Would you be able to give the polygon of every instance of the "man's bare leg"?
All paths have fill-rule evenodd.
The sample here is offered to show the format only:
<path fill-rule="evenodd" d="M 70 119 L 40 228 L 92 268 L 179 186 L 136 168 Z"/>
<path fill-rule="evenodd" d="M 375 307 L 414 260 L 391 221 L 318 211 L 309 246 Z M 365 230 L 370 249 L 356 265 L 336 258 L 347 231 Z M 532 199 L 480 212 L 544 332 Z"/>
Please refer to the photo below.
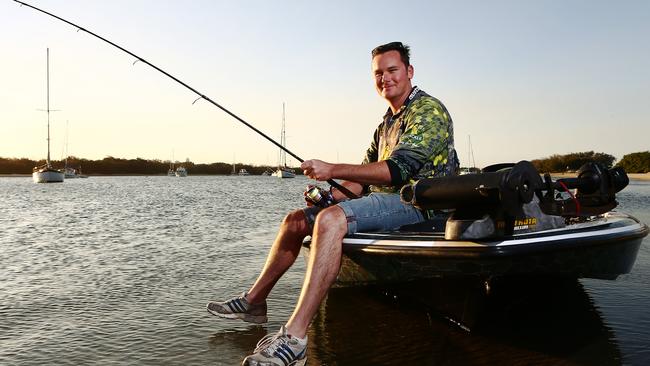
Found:
<path fill-rule="evenodd" d="M 304 238 L 311 233 L 311 231 L 304 214 L 302 210 L 291 211 L 284 219 L 272 247 L 269 252 L 264 268 L 247 294 L 247 301 L 252 304 L 261 303 L 266 299 L 274 286 L 281 277 L 294 262 L 299 254 Z"/>
<path fill-rule="evenodd" d="M 341 208 L 336 205 L 321 211 L 317 217 L 310 249 L 310 256 L 304 281 L 299 300 L 293 313 L 286 325 L 287 332 L 292 335 L 301 338 L 305 337 L 310 323 L 324 297 L 335 280 L 340 268 L 342 251 L 342 240 L 347 232 L 347 223 L 345 214 Z"/>

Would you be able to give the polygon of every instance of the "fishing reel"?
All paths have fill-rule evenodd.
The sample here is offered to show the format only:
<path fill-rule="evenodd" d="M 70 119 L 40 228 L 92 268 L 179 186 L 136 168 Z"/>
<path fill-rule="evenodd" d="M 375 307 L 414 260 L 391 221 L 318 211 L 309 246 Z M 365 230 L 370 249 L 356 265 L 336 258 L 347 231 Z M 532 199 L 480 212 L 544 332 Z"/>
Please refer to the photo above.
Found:
<path fill-rule="evenodd" d="M 321 188 L 315 185 L 308 185 L 304 193 L 304 197 L 306 201 L 310 204 L 320 207 L 325 208 L 335 204 L 336 202 L 333 197 L 331 192 L 327 190 Z"/>

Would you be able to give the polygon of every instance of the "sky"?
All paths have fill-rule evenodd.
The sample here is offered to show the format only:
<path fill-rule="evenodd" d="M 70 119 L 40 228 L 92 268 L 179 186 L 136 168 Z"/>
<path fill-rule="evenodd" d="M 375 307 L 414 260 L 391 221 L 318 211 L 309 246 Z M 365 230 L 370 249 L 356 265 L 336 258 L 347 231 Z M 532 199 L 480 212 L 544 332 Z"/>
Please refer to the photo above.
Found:
<path fill-rule="evenodd" d="M 650 1 L 408 1 L 296 1 L 35 0 L 26 2 L 57 15 L 111 40 L 173 75 L 279 141 L 282 121 L 282 103 L 286 104 L 287 147 L 302 159 L 316 158 L 332 162 L 359 163 L 388 104 L 376 94 L 372 80 L 370 51 L 377 45 L 398 40 L 411 46 L 415 85 L 444 102 L 454 121 L 455 144 L 463 166 L 481 166 L 583 151 L 605 152 L 621 159 L 625 154 L 650 150 Z M 278 148 L 211 104 L 197 98 L 195 94 L 131 56 L 67 24 L 9 0 L 1 0 L 0 13 L 0 157 L 43 159 L 46 155 L 46 104 L 46 49 L 50 48 L 50 109 L 51 151 L 53 160 L 69 155 L 90 159 L 113 157 L 190 161 L 197 163 L 230 162 L 276 165 L 278 161 Z M 468 155 L 470 138 L 475 161 Z"/>

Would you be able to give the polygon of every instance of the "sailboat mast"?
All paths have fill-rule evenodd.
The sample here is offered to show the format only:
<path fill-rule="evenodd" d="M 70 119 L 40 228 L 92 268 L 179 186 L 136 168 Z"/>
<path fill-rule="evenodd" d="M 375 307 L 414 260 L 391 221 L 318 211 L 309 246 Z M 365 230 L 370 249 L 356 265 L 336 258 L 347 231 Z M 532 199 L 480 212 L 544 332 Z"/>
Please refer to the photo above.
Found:
<path fill-rule="evenodd" d="M 285 104 L 283 101 L 282 127 L 281 136 L 281 144 L 282 146 L 286 146 L 285 125 Z M 281 163 L 283 167 L 286 167 L 286 153 L 283 151 L 281 151 Z"/>
<path fill-rule="evenodd" d="M 47 73 L 46 71 L 47 79 L 47 142 L 48 146 L 47 159 L 47 166 L 50 167 L 50 116 L 49 95 L 49 48 L 46 49 L 47 63 Z"/>
<path fill-rule="evenodd" d="M 468 158 L 470 161 L 472 168 L 475 168 L 475 162 L 472 144 L 471 143 L 471 135 L 468 135 L 468 141 L 469 151 Z"/>

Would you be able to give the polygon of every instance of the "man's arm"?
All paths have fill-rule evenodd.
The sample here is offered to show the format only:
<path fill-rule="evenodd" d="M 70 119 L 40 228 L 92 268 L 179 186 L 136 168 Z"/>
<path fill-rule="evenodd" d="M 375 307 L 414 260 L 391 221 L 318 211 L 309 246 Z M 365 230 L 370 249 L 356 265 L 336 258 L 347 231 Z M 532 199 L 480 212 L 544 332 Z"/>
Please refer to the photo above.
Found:
<path fill-rule="evenodd" d="M 355 182 L 361 185 L 389 185 L 391 181 L 391 175 L 387 163 L 383 161 L 358 165 L 352 164 L 332 164 L 316 159 L 304 161 L 300 166 L 306 176 L 312 179 L 323 181 L 330 179 L 342 179 L 348 181 Z"/>

